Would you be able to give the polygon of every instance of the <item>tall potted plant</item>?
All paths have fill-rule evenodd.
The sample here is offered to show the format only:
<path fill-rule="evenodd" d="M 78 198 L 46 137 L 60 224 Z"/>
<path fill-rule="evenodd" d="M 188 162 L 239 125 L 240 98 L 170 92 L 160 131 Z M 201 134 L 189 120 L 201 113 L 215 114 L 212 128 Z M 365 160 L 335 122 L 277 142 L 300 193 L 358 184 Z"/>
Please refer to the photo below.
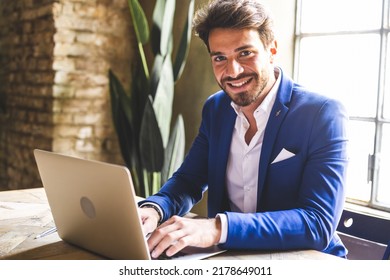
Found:
<path fill-rule="evenodd" d="M 191 25 L 194 9 L 194 0 L 189 0 L 188 13 L 186 23 L 183 29 L 180 41 L 177 47 L 176 56 L 173 62 L 173 28 L 176 0 L 157 0 L 153 12 L 153 23 L 150 31 L 145 14 L 138 0 L 128 0 L 132 20 L 137 41 L 142 68 L 134 70 L 132 74 L 132 87 L 129 93 L 125 91 L 115 74 L 110 69 L 109 79 L 113 121 L 119 141 L 122 157 L 131 171 L 137 194 L 146 197 L 158 191 L 161 186 L 181 163 L 184 157 L 185 137 L 183 117 L 179 115 L 176 120 L 171 131 L 172 108 L 174 95 L 174 84 L 180 77 L 184 68 L 191 38 Z M 149 71 L 144 48 L 149 43 L 154 56 L 153 67 Z"/>

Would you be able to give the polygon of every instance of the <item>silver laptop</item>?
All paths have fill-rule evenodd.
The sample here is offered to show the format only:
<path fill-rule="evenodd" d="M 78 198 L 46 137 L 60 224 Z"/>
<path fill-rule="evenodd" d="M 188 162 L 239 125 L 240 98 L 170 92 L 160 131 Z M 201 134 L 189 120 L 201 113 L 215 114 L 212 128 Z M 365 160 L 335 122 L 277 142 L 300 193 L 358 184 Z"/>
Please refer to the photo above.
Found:
<path fill-rule="evenodd" d="M 147 260 L 151 259 L 146 239 L 142 231 L 141 222 L 138 212 L 137 199 L 129 170 L 125 167 L 96 161 L 87 160 L 36 149 L 34 153 L 40 175 L 60 238 L 65 241 L 106 257 L 113 259 L 122 259 Z M 209 248 L 199 248 L 191 247 L 185 248 L 174 260 L 183 259 L 204 259 L 224 251 L 214 246 Z"/>

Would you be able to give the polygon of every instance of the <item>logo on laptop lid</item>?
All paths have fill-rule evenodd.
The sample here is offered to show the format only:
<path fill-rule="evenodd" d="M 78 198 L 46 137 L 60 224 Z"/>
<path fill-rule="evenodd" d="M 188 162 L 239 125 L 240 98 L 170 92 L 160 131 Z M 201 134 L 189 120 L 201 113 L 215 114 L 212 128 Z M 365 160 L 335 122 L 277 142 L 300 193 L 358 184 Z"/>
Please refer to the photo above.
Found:
<path fill-rule="evenodd" d="M 95 208 L 92 202 L 89 198 L 85 197 L 82 197 L 80 200 L 81 209 L 82 209 L 84 213 L 88 218 L 93 219 L 96 217 L 96 213 Z"/>

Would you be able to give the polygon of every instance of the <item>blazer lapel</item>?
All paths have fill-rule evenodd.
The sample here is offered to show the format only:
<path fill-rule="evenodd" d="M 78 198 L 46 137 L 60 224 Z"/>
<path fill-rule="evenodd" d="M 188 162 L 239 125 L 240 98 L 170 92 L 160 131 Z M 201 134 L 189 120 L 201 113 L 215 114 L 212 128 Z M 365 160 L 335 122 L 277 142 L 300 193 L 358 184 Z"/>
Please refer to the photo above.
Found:
<path fill-rule="evenodd" d="M 293 81 L 287 77 L 284 76 L 280 69 L 281 80 L 282 78 L 279 88 L 276 99 L 269 118 L 268 122 L 266 126 L 260 158 L 258 178 L 258 197 L 257 210 L 261 209 L 261 198 L 266 178 L 267 172 L 271 159 L 270 159 L 275 141 L 277 137 L 280 127 L 289 109 L 288 104 L 291 99 L 292 90 L 293 86 Z"/>
<path fill-rule="evenodd" d="M 225 97 L 223 109 L 218 113 L 219 117 L 217 122 L 218 132 L 210 148 L 212 155 L 211 155 L 213 167 L 209 168 L 209 170 L 215 169 L 209 176 L 210 182 L 208 183 L 214 187 L 209 189 L 209 198 L 209 203 L 208 207 L 210 216 L 215 216 L 216 213 L 230 210 L 226 188 L 226 171 L 233 130 L 234 129 L 235 121 L 237 116 L 230 104 L 230 99 Z"/>
<path fill-rule="evenodd" d="M 226 129 L 223 129 L 221 133 L 221 144 L 218 149 L 219 164 L 217 164 L 217 179 L 219 183 L 220 189 L 220 194 L 224 194 L 220 196 L 222 205 L 221 206 L 225 211 L 229 211 L 230 209 L 227 191 L 226 188 L 226 176 L 227 164 L 229 156 L 231 141 L 232 136 L 235 123 L 237 116 L 235 112 L 231 110 L 225 121 Z"/>

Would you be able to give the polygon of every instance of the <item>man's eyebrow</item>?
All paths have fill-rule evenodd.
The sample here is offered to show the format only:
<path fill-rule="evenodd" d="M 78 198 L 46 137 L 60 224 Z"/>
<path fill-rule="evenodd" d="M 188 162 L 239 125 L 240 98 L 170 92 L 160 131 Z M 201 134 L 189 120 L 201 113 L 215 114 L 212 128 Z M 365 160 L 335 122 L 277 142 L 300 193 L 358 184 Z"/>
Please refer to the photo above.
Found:
<path fill-rule="evenodd" d="M 222 52 L 218 52 L 210 51 L 210 56 L 215 56 L 222 55 Z"/>
<path fill-rule="evenodd" d="M 246 45 L 239 47 L 234 50 L 234 52 L 238 52 L 249 48 L 253 48 L 254 46 L 249 44 L 247 45 Z M 210 56 L 215 56 L 222 55 L 225 53 L 218 51 L 210 51 Z"/>
<path fill-rule="evenodd" d="M 254 46 L 249 44 L 247 45 L 245 45 L 238 48 L 233 51 L 238 52 L 246 49 L 253 48 L 254 48 Z"/>

